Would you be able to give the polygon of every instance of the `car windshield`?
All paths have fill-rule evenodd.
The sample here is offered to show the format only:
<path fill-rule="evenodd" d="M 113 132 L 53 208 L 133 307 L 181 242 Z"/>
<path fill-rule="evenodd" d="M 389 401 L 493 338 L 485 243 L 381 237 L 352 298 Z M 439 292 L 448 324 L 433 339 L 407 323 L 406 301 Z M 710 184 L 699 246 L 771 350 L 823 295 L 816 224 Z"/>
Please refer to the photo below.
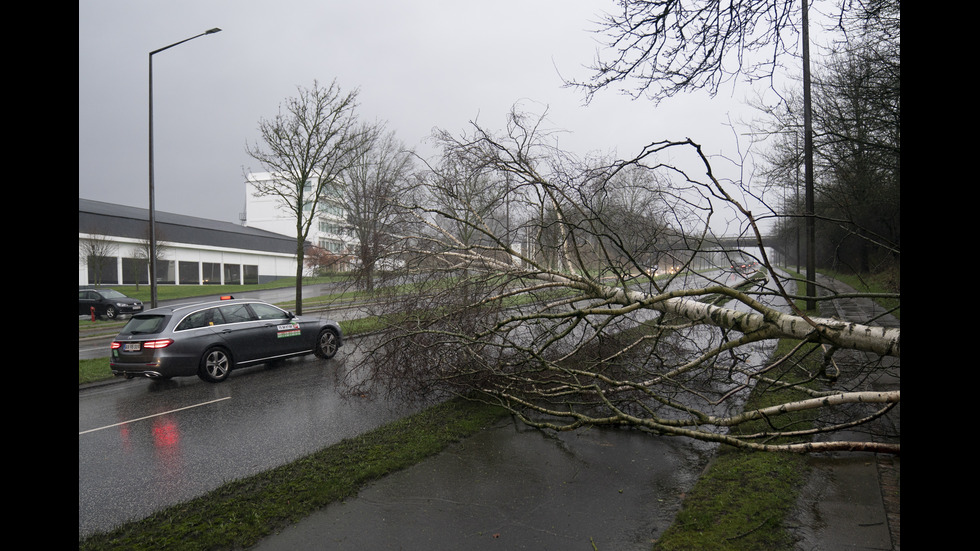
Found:
<path fill-rule="evenodd" d="M 138 334 L 155 333 L 159 332 L 166 326 L 167 316 L 161 315 L 138 315 L 131 318 L 120 333 Z"/>
<path fill-rule="evenodd" d="M 111 299 L 128 298 L 123 294 L 114 290 L 109 289 L 105 290 L 98 291 L 103 297 Z"/>

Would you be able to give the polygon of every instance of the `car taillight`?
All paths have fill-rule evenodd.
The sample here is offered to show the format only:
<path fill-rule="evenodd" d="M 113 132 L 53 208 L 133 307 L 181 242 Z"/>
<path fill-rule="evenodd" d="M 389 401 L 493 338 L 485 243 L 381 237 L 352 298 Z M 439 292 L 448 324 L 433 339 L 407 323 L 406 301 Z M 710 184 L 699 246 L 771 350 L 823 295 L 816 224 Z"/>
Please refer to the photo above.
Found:
<path fill-rule="evenodd" d="M 118 342 L 112 342 L 110 346 L 110 349 L 114 349 L 113 350 L 121 348 L 122 344 Z"/>
<path fill-rule="evenodd" d="M 164 348 L 175 342 L 171 339 L 163 339 L 159 340 L 146 341 L 143 344 L 144 349 L 159 349 Z"/>

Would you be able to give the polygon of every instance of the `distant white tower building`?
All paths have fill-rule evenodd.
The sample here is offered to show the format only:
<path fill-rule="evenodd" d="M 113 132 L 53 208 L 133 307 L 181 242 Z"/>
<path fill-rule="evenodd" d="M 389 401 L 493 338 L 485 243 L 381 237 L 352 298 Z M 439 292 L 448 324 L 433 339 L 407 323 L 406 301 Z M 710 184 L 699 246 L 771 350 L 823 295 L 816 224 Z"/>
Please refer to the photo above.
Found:
<path fill-rule="evenodd" d="M 284 204 L 282 198 L 271 195 L 257 196 L 258 186 L 277 180 L 276 175 L 266 172 L 247 173 L 245 185 L 246 197 L 245 226 L 256 228 L 296 238 L 296 223 L 294 210 Z M 322 196 L 318 203 L 307 241 L 311 244 L 344 258 L 342 269 L 349 267 L 352 253 L 357 244 L 357 239 L 347 230 L 343 205 L 340 196 Z M 312 192 L 312 185 L 307 185 L 308 192 Z"/>

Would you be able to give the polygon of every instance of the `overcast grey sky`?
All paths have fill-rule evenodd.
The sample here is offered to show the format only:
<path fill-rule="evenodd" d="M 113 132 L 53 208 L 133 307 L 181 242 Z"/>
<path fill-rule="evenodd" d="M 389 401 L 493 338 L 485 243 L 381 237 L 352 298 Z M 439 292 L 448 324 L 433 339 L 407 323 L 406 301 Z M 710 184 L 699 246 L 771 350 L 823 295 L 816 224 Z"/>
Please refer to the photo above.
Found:
<path fill-rule="evenodd" d="M 223 32 L 195 39 L 153 56 L 155 197 L 157 210 L 234 222 L 246 204 L 242 171 L 262 169 L 245 152 L 245 144 L 258 140 L 258 120 L 275 116 L 281 101 L 296 94 L 296 87 L 336 81 L 345 90 L 360 88 L 360 117 L 387 122 L 405 144 L 421 148 L 434 127 L 460 133 L 472 119 L 491 129 L 503 129 L 507 112 L 520 101 L 537 113 L 547 107 L 551 126 L 567 131 L 559 145 L 573 153 L 616 152 L 625 158 L 654 140 L 691 138 L 704 146 L 706 153 L 738 156 L 730 122 L 751 116 L 742 91 L 713 98 L 698 93 L 655 106 L 609 89 L 586 107 L 582 92 L 563 87 L 562 78 L 585 80 L 602 38 L 594 33 L 602 11 L 613 8 L 611 0 L 361 0 L 353 3 L 334 0 L 87 0 L 79 2 L 79 197 L 145 208 L 148 204 L 148 53 L 218 26 Z"/>

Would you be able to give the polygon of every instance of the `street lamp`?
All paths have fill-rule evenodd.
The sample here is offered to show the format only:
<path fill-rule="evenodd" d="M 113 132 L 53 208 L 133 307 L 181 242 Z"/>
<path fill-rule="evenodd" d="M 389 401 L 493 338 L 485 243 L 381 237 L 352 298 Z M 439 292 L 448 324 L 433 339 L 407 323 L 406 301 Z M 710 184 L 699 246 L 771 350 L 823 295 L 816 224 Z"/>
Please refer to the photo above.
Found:
<path fill-rule="evenodd" d="M 805 211 L 807 251 L 806 268 L 806 311 L 816 310 L 815 257 L 815 225 L 814 192 L 813 140 L 811 104 L 811 89 L 808 22 L 808 7 L 811 0 L 805 0 L 802 4 L 802 38 L 804 105 L 804 125 L 805 187 Z"/>
<path fill-rule="evenodd" d="M 154 163 L 153 130 L 153 70 L 152 65 L 153 55 L 183 43 L 199 37 L 220 32 L 221 28 L 213 28 L 202 33 L 153 51 L 149 52 L 149 209 L 150 273 L 151 299 L 151 308 L 155 308 L 157 304 L 156 261 L 156 243 L 154 193 Z"/>

